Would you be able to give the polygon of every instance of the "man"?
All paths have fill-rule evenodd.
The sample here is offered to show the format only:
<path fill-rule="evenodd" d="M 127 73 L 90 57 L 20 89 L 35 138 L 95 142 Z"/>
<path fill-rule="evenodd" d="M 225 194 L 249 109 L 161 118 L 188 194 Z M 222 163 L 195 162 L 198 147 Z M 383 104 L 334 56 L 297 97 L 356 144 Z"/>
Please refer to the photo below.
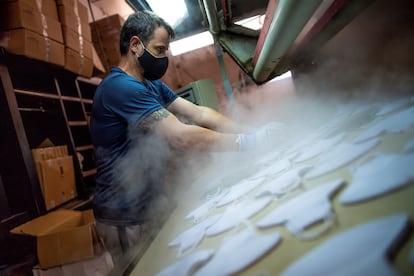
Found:
<path fill-rule="evenodd" d="M 91 128 L 97 163 L 96 190 L 94 197 L 94 212 L 97 223 L 97 230 L 111 254 L 116 265 L 121 261 L 122 257 L 132 246 L 144 243 L 154 228 L 159 226 L 158 218 L 163 219 L 163 212 L 168 206 L 167 201 L 163 194 L 163 186 L 165 165 L 170 153 L 169 148 L 221 151 L 236 151 L 254 148 L 257 143 L 267 142 L 267 129 L 262 129 L 256 133 L 241 134 L 245 128 L 212 109 L 196 105 L 176 95 L 163 83 L 159 80 L 164 74 L 168 65 L 167 51 L 169 46 L 170 39 L 174 38 L 174 30 L 162 19 L 147 10 L 130 15 L 121 29 L 120 42 L 121 59 L 118 66 L 114 67 L 97 88 L 92 109 Z M 175 115 L 183 116 L 195 124 L 184 124 Z"/>

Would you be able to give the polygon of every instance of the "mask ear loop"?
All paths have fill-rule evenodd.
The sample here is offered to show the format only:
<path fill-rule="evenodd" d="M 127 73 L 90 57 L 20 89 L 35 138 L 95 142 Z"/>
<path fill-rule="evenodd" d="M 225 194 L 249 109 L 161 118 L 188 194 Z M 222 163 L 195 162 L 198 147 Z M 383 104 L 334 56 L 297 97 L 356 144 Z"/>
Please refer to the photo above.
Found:
<path fill-rule="evenodd" d="M 302 240 L 312 240 L 317 238 L 332 228 L 336 221 L 336 216 L 330 211 L 328 211 L 322 219 L 322 224 L 312 227 L 315 230 L 306 230 L 302 228 L 298 227 L 293 223 L 290 223 L 286 224 L 287 229 L 295 236 L 299 239 Z"/>

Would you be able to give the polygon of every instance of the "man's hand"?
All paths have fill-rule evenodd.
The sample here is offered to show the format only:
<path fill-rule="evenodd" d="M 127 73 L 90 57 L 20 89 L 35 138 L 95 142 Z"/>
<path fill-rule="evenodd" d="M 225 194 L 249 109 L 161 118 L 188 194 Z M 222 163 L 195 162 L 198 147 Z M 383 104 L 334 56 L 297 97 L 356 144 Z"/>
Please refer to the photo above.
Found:
<path fill-rule="evenodd" d="M 265 148 L 274 143 L 280 134 L 280 131 L 283 125 L 280 123 L 272 122 L 260 127 L 246 133 L 242 133 L 238 135 L 236 142 L 239 146 L 239 150 L 242 151 L 256 150 L 257 149 Z"/>

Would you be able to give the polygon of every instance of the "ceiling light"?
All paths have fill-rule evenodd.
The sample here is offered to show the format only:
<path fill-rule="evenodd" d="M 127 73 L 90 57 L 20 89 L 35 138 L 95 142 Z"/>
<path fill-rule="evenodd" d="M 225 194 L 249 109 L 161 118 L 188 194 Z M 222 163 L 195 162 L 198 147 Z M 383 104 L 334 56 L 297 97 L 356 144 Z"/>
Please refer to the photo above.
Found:
<path fill-rule="evenodd" d="M 254 30 L 258 30 L 262 28 L 265 16 L 266 15 L 258 15 L 251 17 L 235 22 L 236 25 L 238 25 Z"/>
<path fill-rule="evenodd" d="M 184 53 L 210 45 L 214 43 L 214 41 L 213 37 L 209 31 L 207 31 L 198 34 L 181 39 L 170 43 L 170 51 L 173 56 L 179 55 Z"/>

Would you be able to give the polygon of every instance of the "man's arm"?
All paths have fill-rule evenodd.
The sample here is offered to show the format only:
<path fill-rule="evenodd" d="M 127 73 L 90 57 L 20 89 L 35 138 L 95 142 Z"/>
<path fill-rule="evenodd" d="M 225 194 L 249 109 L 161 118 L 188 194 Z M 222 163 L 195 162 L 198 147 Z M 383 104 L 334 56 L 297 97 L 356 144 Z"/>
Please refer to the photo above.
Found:
<path fill-rule="evenodd" d="M 213 130 L 229 133 L 238 133 L 246 131 L 246 127 L 239 124 L 220 113 L 211 108 L 202 106 L 198 106 L 187 100 L 182 98 L 177 98 L 168 108 L 168 110 L 175 114 L 179 114 L 189 119 L 196 124 L 203 127 Z"/>
<path fill-rule="evenodd" d="M 191 148 L 201 150 L 224 151 L 235 151 L 239 150 L 239 146 L 236 141 L 238 136 L 237 134 L 227 133 L 222 133 L 202 127 L 194 125 L 187 125 L 178 120 L 177 117 L 166 109 L 160 109 L 147 117 L 140 125 L 140 127 L 151 128 L 158 134 L 164 137 L 169 143 L 178 148 L 185 149 Z M 223 118 L 219 116 L 213 120 L 219 121 Z"/>

